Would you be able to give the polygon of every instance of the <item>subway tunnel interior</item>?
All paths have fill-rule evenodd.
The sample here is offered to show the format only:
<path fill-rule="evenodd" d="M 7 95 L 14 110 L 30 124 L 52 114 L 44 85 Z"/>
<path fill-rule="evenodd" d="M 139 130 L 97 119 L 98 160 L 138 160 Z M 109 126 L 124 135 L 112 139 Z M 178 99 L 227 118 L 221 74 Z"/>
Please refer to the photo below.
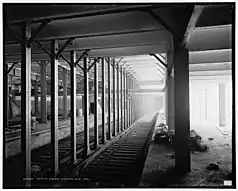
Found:
<path fill-rule="evenodd" d="M 10 188 L 170 188 L 179 187 L 204 188 L 232 188 L 236 186 L 235 158 L 234 81 L 235 77 L 234 48 L 234 25 L 235 3 L 185 3 L 103 4 L 25 4 L 3 3 L 3 161 L 3 188 Z"/>

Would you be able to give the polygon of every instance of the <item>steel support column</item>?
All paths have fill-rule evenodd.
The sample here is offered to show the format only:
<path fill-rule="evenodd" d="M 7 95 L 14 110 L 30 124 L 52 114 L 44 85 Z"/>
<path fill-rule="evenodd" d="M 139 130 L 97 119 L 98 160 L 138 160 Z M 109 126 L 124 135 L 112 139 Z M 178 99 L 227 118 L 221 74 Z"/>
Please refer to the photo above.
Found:
<path fill-rule="evenodd" d="M 68 112 L 67 111 L 67 73 L 65 68 L 64 68 L 62 73 L 63 77 L 63 119 L 66 119 L 67 117 Z"/>
<path fill-rule="evenodd" d="M 34 99 L 35 103 L 35 115 L 39 113 L 39 106 L 38 91 L 38 82 L 36 79 L 34 84 L 35 92 L 35 97 L 34 95 L 35 101 Z"/>
<path fill-rule="evenodd" d="M 116 83 L 115 68 L 115 58 L 113 58 L 112 66 L 113 74 L 113 136 L 116 136 L 117 135 L 116 130 Z"/>
<path fill-rule="evenodd" d="M 71 89 L 70 93 L 71 95 L 70 103 L 71 107 L 71 133 L 71 163 L 73 166 L 76 162 L 77 164 L 76 149 L 76 126 L 77 128 L 76 119 L 76 83 L 77 85 L 76 79 L 77 81 L 76 74 L 76 64 L 75 66 L 76 58 L 76 53 L 75 51 L 71 51 L 70 54 L 70 64 L 71 62 L 70 69 L 70 77 L 71 85 L 70 83 Z"/>
<path fill-rule="evenodd" d="M 124 101 L 124 112 L 123 110 L 124 114 L 123 113 L 124 116 L 124 129 L 126 129 L 127 128 L 126 123 L 126 87 L 127 89 L 126 84 L 126 71 L 124 71 L 124 77 L 123 81 L 124 85 L 124 99 L 123 97 Z"/>
<path fill-rule="evenodd" d="M 177 96 L 174 96 L 175 104 L 175 161 L 175 167 L 179 172 L 186 173 L 190 171 L 190 142 L 189 143 L 190 135 L 190 129 L 189 106 L 189 63 L 188 50 L 184 47 L 181 46 L 179 41 L 174 38 L 174 55 L 173 59 L 174 65 L 174 94 Z"/>
<path fill-rule="evenodd" d="M 117 132 L 121 131 L 120 130 L 120 80 L 119 65 L 119 61 L 117 64 Z"/>
<path fill-rule="evenodd" d="M 90 150 L 89 139 L 89 86 L 88 84 L 89 72 L 87 68 L 87 59 L 88 58 L 84 57 L 84 153 L 85 157 L 89 154 Z"/>
<path fill-rule="evenodd" d="M 110 85 L 111 80 L 111 76 L 110 63 L 110 58 L 108 58 L 108 139 L 110 140 L 112 138 L 111 127 L 111 83 Z"/>
<path fill-rule="evenodd" d="M 55 176 L 58 174 L 59 170 L 59 166 L 58 147 L 58 61 L 55 55 L 57 54 L 58 50 L 58 43 L 56 40 L 52 40 L 51 43 L 51 136 L 52 156 L 52 175 Z"/>
<path fill-rule="evenodd" d="M 102 143 L 104 144 L 106 140 L 106 136 L 105 121 L 105 71 L 104 58 L 101 59 L 102 63 Z"/>
<path fill-rule="evenodd" d="M 46 123 L 47 121 L 47 106 L 46 102 L 47 88 L 46 71 L 46 61 L 41 61 L 40 68 L 41 80 L 40 84 L 41 82 L 41 101 L 40 99 L 41 103 L 40 111 L 41 119 L 41 123 Z"/>
<path fill-rule="evenodd" d="M 123 96 L 123 87 L 124 89 L 123 84 L 123 70 L 121 66 L 121 131 L 123 131 L 123 123 L 124 125 L 123 120 L 123 105 L 124 101 Z"/>
<path fill-rule="evenodd" d="M 95 62 L 94 67 L 94 143 L 95 149 L 97 149 L 99 141 L 98 140 L 99 136 L 98 138 L 98 64 L 99 63 Z"/>
<path fill-rule="evenodd" d="M 30 27 L 25 24 L 23 24 L 22 33 L 21 55 L 21 109 L 21 151 L 23 164 L 22 164 L 24 171 L 23 175 L 22 180 L 26 180 L 25 183 L 28 188 L 31 184 L 29 178 L 31 178 L 31 48 L 27 46 L 27 41 L 30 39 L 31 35 L 31 31 Z"/>
<path fill-rule="evenodd" d="M 128 91 L 129 87 L 128 78 L 129 77 L 127 72 L 126 77 L 126 88 L 127 86 L 126 93 L 126 99 L 127 103 L 126 108 L 126 115 L 127 117 L 126 126 L 129 127 L 129 98 L 128 94 L 129 96 Z"/>

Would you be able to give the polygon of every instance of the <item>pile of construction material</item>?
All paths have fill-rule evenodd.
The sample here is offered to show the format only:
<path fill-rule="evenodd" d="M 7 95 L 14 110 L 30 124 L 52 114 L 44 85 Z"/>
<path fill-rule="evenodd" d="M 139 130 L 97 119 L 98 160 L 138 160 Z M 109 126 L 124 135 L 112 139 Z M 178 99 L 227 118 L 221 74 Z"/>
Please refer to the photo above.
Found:
<path fill-rule="evenodd" d="M 160 123 L 156 128 L 155 126 L 155 132 L 153 138 L 156 143 L 163 144 L 171 144 L 174 148 L 175 144 L 175 131 L 173 130 L 168 130 L 168 128 L 164 123 Z M 205 151 L 208 149 L 207 145 L 203 144 L 202 143 L 202 139 L 200 135 L 194 130 L 191 130 L 190 133 L 190 142 L 191 150 L 200 151 L 204 152 Z"/>

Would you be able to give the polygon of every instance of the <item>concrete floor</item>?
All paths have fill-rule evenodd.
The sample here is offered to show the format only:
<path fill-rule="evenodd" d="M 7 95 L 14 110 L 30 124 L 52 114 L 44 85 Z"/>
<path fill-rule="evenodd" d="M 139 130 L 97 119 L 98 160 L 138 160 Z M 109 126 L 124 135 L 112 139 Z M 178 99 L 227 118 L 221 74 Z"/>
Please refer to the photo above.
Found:
<path fill-rule="evenodd" d="M 220 187 L 224 186 L 224 180 L 230 180 L 226 177 L 231 171 L 232 160 L 231 133 L 231 127 L 226 128 L 228 135 L 223 135 L 217 128 L 215 124 L 202 123 L 204 124 L 194 124 L 189 127 L 199 133 L 202 138 L 203 143 L 207 145 L 210 149 L 206 152 L 191 152 L 191 172 L 186 175 L 187 176 L 182 177 L 174 172 L 175 159 L 168 156 L 174 153 L 173 148 L 163 145 L 154 143 L 151 139 L 151 143 L 141 178 L 140 187 L 149 187 L 153 188 L 166 187 L 197 187 L 201 186 L 206 187 Z M 220 166 L 220 170 L 207 170 L 206 168 L 209 163 L 215 163 Z M 209 136 L 213 138 L 213 140 L 208 140 Z"/>

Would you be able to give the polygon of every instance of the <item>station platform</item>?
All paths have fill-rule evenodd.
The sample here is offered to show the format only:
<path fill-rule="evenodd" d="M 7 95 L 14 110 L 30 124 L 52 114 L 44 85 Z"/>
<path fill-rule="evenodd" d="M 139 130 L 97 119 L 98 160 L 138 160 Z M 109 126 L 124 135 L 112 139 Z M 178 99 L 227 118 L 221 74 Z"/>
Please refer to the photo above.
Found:
<path fill-rule="evenodd" d="M 33 130 L 31 130 L 31 140 L 32 150 L 36 149 L 46 144 L 49 144 L 51 139 L 50 134 L 50 129 L 51 125 L 50 120 L 46 122 L 48 123 L 36 123 L 36 128 Z M 20 148 L 21 138 L 21 131 L 20 129 L 15 131 L 14 132 L 5 134 L 5 149 L 5 158 L 8 158 L 20 153 L 21 147 Z M 67 120 L 59 120 L 59 140 L 68 136 L 70 136 L 70 119 L 65 119 Z M 84 116 L 79 116 L 81 117 L 77 117 L 77 124 L 76 131 L 77 133 L 83 131 L 84 125 Z M 92 114 L 90 115 L 89 116 L 89 128 L 92 128 L 94 125 L 94 115 Z M 99 113 L 98 120 L 98 125 L 101 125 L 101 117 Z M 107 112 L 106 115 L 107 117 Z"/>
<path fill-rule="evenodd" d="M 218 131 L 216 125 L 207 123 L 198 124 L 191 124 L 190 129 L 194 129 L 202 138 L 202 143 L 208 145 L 208 151 L 204 152 L 191 152 L 191 172 L 185 176 L 181 177 L 181 175 L 176 174 L 175 169 L 174 171 L 175 166 L 174 149 L 170 146 L 165 145 L 156 143 L 152 140 L 149 148 L 142 175 L 141 176 L 141 180 L 138 187 L 147 188 L 185 187 L 202 187 L 200 186 L 209 187 L 226 187 L 226 184 L 231 184 L 230 179 L 229 181 L 231 171 L 232 161 L 231 133 L 231 129 L 228 128 L 229 134 L 225 135 Z M 219 170 L 207 170 L 207 166 L 211 163 L 219 165 Z M 157 125 L 162 121 L 160 117 L 158 117 Z M 209 138 L 213 138 L 213 140 L 209 140 Z"/>

